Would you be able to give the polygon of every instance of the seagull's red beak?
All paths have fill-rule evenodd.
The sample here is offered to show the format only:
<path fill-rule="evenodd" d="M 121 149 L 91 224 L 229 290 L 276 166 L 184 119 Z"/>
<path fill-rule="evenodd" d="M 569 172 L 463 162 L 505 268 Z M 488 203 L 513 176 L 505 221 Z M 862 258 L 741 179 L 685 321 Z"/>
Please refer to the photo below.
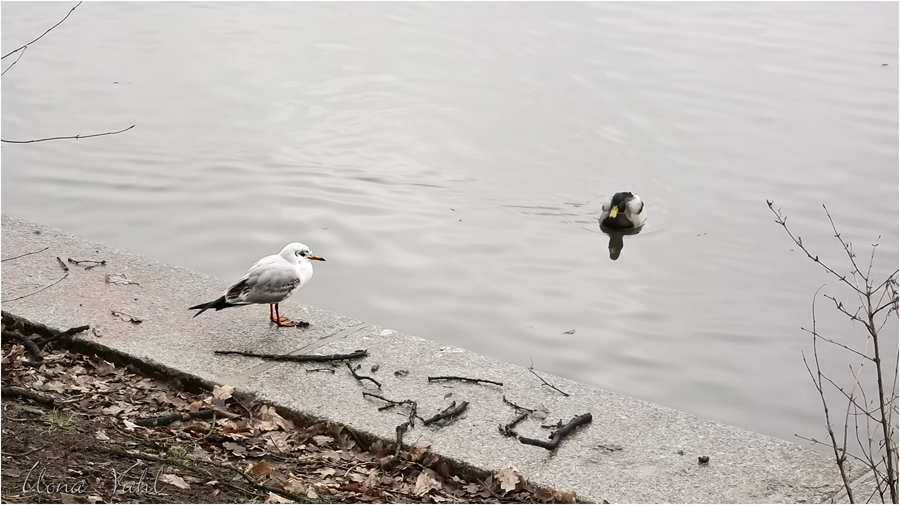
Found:
<path fill-rule="evenodd" d="M 325 259 L 321 257 L 317 256 L 311 256 L 310 255 L 309 260 L 312 260 L 325 261 Z"/>

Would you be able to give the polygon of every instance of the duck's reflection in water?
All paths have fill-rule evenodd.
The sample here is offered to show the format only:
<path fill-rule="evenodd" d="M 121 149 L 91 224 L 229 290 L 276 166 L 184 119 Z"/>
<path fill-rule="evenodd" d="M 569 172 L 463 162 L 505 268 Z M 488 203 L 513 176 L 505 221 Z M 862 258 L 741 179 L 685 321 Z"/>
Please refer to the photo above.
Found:
<path fill-rule="evenodd" d="M 619 257 L 624 246 L 624 241 L 623 237 L 627 235 L 634 235 L 639 234 L 643 227 L 632 228 L 628 229 L 615 229 L 609 228 L 601 224 L 600 226 L 600 230 L 609 236 L 609 255 L 611 260 L 617 260 Z"/>

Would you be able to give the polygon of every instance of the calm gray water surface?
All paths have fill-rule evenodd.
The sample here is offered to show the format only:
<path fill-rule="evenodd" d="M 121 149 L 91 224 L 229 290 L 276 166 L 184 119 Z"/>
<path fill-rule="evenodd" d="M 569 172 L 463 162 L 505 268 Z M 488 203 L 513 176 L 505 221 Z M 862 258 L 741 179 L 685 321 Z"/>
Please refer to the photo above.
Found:
<path fill-rule="evenodd" d="M 764 203 L 774 198 L 806 245 L 844 268 L 821 205 L 827 203 L 839 226 L 862 249 L 882 235 L 876 271 L 881 278 L 898 265 L 898 3 L 820 3 L 128 3 L 83 3 L 67 21 L 31 47 L 2 80 L 2 137 L 20 139 L 102 132 L 137 124 L 130 133 L 93 139 L 2 147 L 2 210 L 135 252 L 235 281 L 253 261 L 299 239 L 328 260 L 298 298 L 306 303 L 375 323 L 546 371 L 782 438 L 823 435 L 819 402 L 800 357 L 811 343 L 799 326 L 809 324 L 811 295 L 830 278 L 793 248 Z M 595 218 L 605 197 L 626 188 L 641 193 L 651 216 L 640 235 L 628 236 L 619 261 L 612 262 Z M 2 46 L 5 53 L 45 31 L 75 3 L 2 3 Z M 823 310 L 818 321 L 842 336 L 861 334 Z M 846 370 L 846 355 L 823 356 L 833 370 Z M 265 318 L 265 308 L 243 308 L 247 317 Z M 824 291 L 849 298 L 834 281 Z M 896 339 L 895 320 L 884 331 Z"/>

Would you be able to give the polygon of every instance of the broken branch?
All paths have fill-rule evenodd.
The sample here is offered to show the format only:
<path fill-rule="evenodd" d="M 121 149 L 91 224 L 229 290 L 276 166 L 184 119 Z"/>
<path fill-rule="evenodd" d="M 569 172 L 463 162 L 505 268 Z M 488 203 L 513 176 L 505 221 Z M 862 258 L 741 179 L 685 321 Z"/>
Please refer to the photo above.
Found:
<path fill-rule="evenodd" d="M 88 325 L 84 325 L 82 326 L 74 327 L 64 331 L 48 337 L 42 337 L 35 340 L 35 342 L 40 348 L 54 341 L 71 336 L 80 332 L 87 331 L 91 327 Z"/>
<path fill-rule="evenodd" d="M 93 134 L 86 135 L 62 136 L 46 138 L 25 140 L 14 140 L 0 139 L 0 142 L 8 143 L 21 144 L 31 143 L 55 140 L 70 139 L 80 139 L 118 134 L 125 132 L 135 127 L 137 125 L 132 125 L 124 129 L 116 131 Z"/>
<path fill-rule="evenodd" d="M 153 427 L 167 425 L 177 421 L 186 421 L 192 419 L 215 419 L 216 415 L 229 418 L 236 418 L 241 416 L 219 409 L 211 409 L 209 410 L 203 410 L 185 413 L 175 413 L 158 417 L 137 419 L 134 423 L 140 426 Z"/>
<path fill-rule="evenodd" d="M 423 425 L 428 425 L 460 414 L 465 411 L 470 402 L 465 401 L 457 406 L 454 400 L 447 409 L 432 417 L 423 421 Z"/>
<path fill-rule="evenodd" d="M 53 408 L 59 408 L 59 406 L 53 398 L 41 395 L 21 388 L 8 386 L 3 386 L 0 390 L 0 395 L 5 396 L 12 396 L 30 399 L 40 404 Z"/>
<path fill-rule="evenodd" d="M 239 351 L 217 350 L 214 354 L 227 355 L 231 354 L 277 361 L 304 362 L 319 362 L 345 360 L 362 358 L 368 356 L 368 350 L 357 350 L 351 353 L 345 354 L 319 355 L 291 355 L 263 354 Z"/>
<path fill-rule="evenodd" d="M 528 369 L 531 373 L 537 377 L 543 384 L 551 388 L 560 393 L 566 397 L 571 396 L 567 393 L 566 393 L 549 383 L 535 372 L 533 368 L 533 360 L 531 365 Z"/>
<path fill-rule="evenodd" d="M 529 414 L 528 412 L 523 412 L 515 419 L 511 422 L 503 426 L 498 426 L 501 434 L 508 437 L 514 437 L 518 436 L 514 430 L 515 426 L 527 418 Z"/>
<path fill-rule="evenodd" d="M 428 377 L 428 381 L 430 382 L 448 380 L 459 381 L 473 383 L 487 383 L 496 385 L 503 386 L 503 383 L 490 380 L 482 379 L 476 379 L 463 377 L 451 376 L 437 376 L 433 377 Z"/>
<path fill-rule="evenodd" d="M 361 382 L 364 380 L 368 380 L 375 384 L 381 390 L 381 385 L 378 381 L 371 377 L 358 375 L 351 365 L 349 363 L 345 362 L 346 365 L 355 379 Z"/>
<path fill-rule="evenodd" d="M 592 415 L 588 413 L 575 417 L 567 424 L 551 434 L 549 442 L 541 440 L 527 438 L 521 436 L 517 437 L 522 444 L 539 446 L 551 451 L 557 448 L 561 440 L 579 426 L 592 422 Z"/>
<path fill-rule="evenodd" d="M 4 262 L 20 258 L 25 256 L 39 253 L 49 249 L 49 246 L 37 251 L 30 252 L 16 256 L 0 260 L 0 262 Z"/>
<path fill-rule="evenodd" d="M 36 343 L 28 337 L 12 331 L 4 330 L 2 332 L 2 338 L 5 340 L 11 339 L 22 343 L 31 358 L 36 362 L 41 362 L 43 359 L 40 349 Z"/>

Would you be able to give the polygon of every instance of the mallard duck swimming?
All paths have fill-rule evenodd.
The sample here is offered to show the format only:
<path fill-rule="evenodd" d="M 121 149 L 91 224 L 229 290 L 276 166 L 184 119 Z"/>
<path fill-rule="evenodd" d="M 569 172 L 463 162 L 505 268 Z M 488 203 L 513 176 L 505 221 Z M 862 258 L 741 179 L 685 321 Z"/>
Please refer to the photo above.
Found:
<path fill-rule="evenodd" d="M 639 196 L 630 192 L 617 192 L 603 204 L 600 216 L 600 222 L 601 226 L 614 230 L 623 230 L 639 228 L 645 224 L 647 216 L 644 210 L 644 205 Z"/>

